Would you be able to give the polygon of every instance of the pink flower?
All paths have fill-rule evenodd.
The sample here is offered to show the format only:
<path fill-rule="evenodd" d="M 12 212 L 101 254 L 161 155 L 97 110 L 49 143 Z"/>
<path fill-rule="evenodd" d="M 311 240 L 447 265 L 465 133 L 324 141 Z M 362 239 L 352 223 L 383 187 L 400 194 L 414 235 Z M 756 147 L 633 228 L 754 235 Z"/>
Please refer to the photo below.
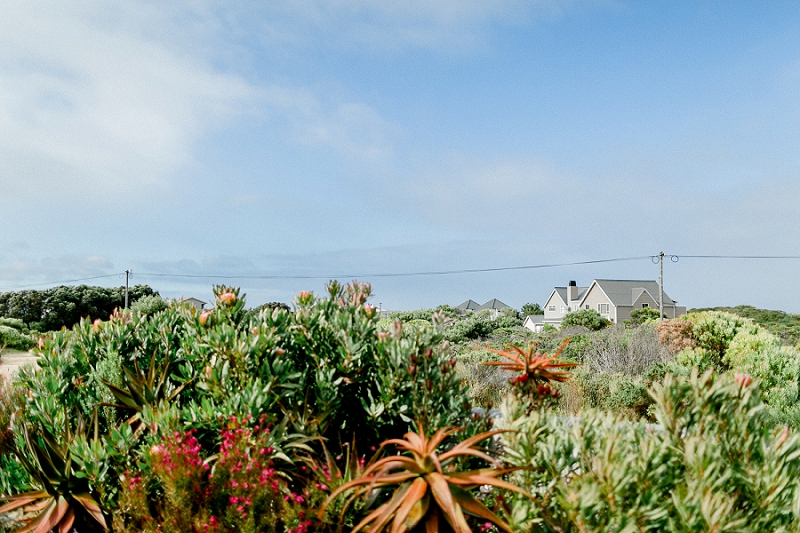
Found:
<path fill-rule="evenodd" d="M 217 299 L 221 302 L 226 304 L 229 305 L 233 303 L 237 300 L 237 298 L 235 294 L 231 292 L 225 292 L 217 297 Z"/>

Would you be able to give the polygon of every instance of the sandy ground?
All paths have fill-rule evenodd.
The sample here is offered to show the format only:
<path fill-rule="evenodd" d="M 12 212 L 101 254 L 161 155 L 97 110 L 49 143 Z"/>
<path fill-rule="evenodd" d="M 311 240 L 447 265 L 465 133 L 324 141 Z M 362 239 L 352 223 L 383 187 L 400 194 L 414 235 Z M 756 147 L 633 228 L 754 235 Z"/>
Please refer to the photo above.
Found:
<path fill-rule="evenodd" d="M 35 364 L 36 360 L 35 356 L 28 352 L 7 350 L 0 352 L 0 375 L 9 377 L 21 367 L 28 364 Z"/>

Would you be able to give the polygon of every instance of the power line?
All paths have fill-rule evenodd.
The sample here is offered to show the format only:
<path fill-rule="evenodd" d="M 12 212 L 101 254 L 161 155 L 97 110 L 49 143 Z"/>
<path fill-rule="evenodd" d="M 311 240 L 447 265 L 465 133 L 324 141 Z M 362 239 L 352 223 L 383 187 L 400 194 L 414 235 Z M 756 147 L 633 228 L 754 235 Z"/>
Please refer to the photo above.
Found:
<path fill-rule="evenodd" d="M 5 289 L 15 290 L 20 289 L 24 289 L 33 287 L 37 287 L 47 285 L 62 285 L 68 283 L 73 283 L 92 280 L 119 276 L 121 274 L 114 274 L 102 275 L 84 278 L 68 280 L 45 282 L 34 284 L 25 285 L 12 287 L 5 287 Z"/>
<path fill-rule="evenodd" d="M 676 254 L 672 257 L 685 258 L 693 258 L 716 259 L 800 259 L 800 256 L 779 256 L 757 255 L 682 255 Z"/>
<path fill-rule="evenodd" d="M 385 273 L 387 272 L 338 275 L 216 275 L 191 274 L 138 273 L 137 276 L 170 278 L 240 280 L 288 280 L 295 279 L 300 280 L 378 278 L 388 278 L 455 275 L 462 274 L 539 269 L 641 260 L 645 259 L 658 260 L 659 255 L 649 255 L 570 262 L 515 266 L 449 270 Z M 676 263 L 679 259 L 730 259 L 757 260 L 799 260 L 800 256 L 794 255 L 694 255 L 664 254 Z M 45 282 L 11 287 L 4 287 L 4 290 L 14 290 L 45 286 L 53 286 L 121 276 L 126 273 L 116 273 L 75 279 Z"/>
<path fill-rule="evenodd" d="M 176 278 L 213 279 L 260 279 L 265 280 L 288 279 L 328 279 L 351 278 L 400 277 L 433 276 L 504 271 L 536 269 L 616 262 L 648 259 L 652 256 L 639 256 L 635 257 L 628 257 L 561 263 L 501 267 L 432 271 L 425 271 L 398 273 L 372 273 L 332 275 L 219 275 L 144 273 L 137 273 L 141 276 Z"/>

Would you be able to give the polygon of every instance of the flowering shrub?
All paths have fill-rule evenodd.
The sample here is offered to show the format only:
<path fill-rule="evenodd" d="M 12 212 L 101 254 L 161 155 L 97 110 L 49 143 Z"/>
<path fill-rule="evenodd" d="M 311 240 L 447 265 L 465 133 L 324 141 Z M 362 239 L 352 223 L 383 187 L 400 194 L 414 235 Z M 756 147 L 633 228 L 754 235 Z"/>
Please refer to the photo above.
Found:
<path fill-rule="evenodd" d="M 303 533 L 312 523 L 305 505 L 308 494 L 293 491 L 291 487 L 293 477 L 287 473 L 293 462 L 279 458 L 284 455 L 270 445 L 271 428 L 248 418 L 240 419 L 231 417 L 220 432 L 219 453 L 205 458 L 195 430 L 173 431 L 156 440 L 149 449 L 143 471 L 127 474 L 114 526 L 116 531 L 162 531 L 233 532 L 290 531 Z"/>

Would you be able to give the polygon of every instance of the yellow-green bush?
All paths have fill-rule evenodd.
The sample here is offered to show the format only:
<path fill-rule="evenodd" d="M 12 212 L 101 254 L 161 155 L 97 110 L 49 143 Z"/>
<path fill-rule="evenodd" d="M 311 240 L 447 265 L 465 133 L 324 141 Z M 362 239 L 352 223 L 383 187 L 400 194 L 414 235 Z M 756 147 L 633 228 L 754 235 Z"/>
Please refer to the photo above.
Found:
<path fill-rule="evenodd" d="M 510 507 L 515 531 L 604 533 L 653 532 L 687 533 L 712 531 L 749 532 L 787 532 L 800 530 L 800 437 L 791 429 L 771 426 L 757 388 L 745 375 L 736 381 L 732 376 L 694 373 L 689 377 L 666 376 L 663 384 L 652 388 L 657 424 L 634 423 L 610 411 L 591 410 L 575 418 L 562 417 L 551 411 L 532 411 L 522 402 L 513 398 L 503 406 L 504 418 L 500 426 L 513 431 L 503 435 L 507 463 L 523 468 L 510 479 L 532 493 L 536 499 L 515 498 Z"/>

